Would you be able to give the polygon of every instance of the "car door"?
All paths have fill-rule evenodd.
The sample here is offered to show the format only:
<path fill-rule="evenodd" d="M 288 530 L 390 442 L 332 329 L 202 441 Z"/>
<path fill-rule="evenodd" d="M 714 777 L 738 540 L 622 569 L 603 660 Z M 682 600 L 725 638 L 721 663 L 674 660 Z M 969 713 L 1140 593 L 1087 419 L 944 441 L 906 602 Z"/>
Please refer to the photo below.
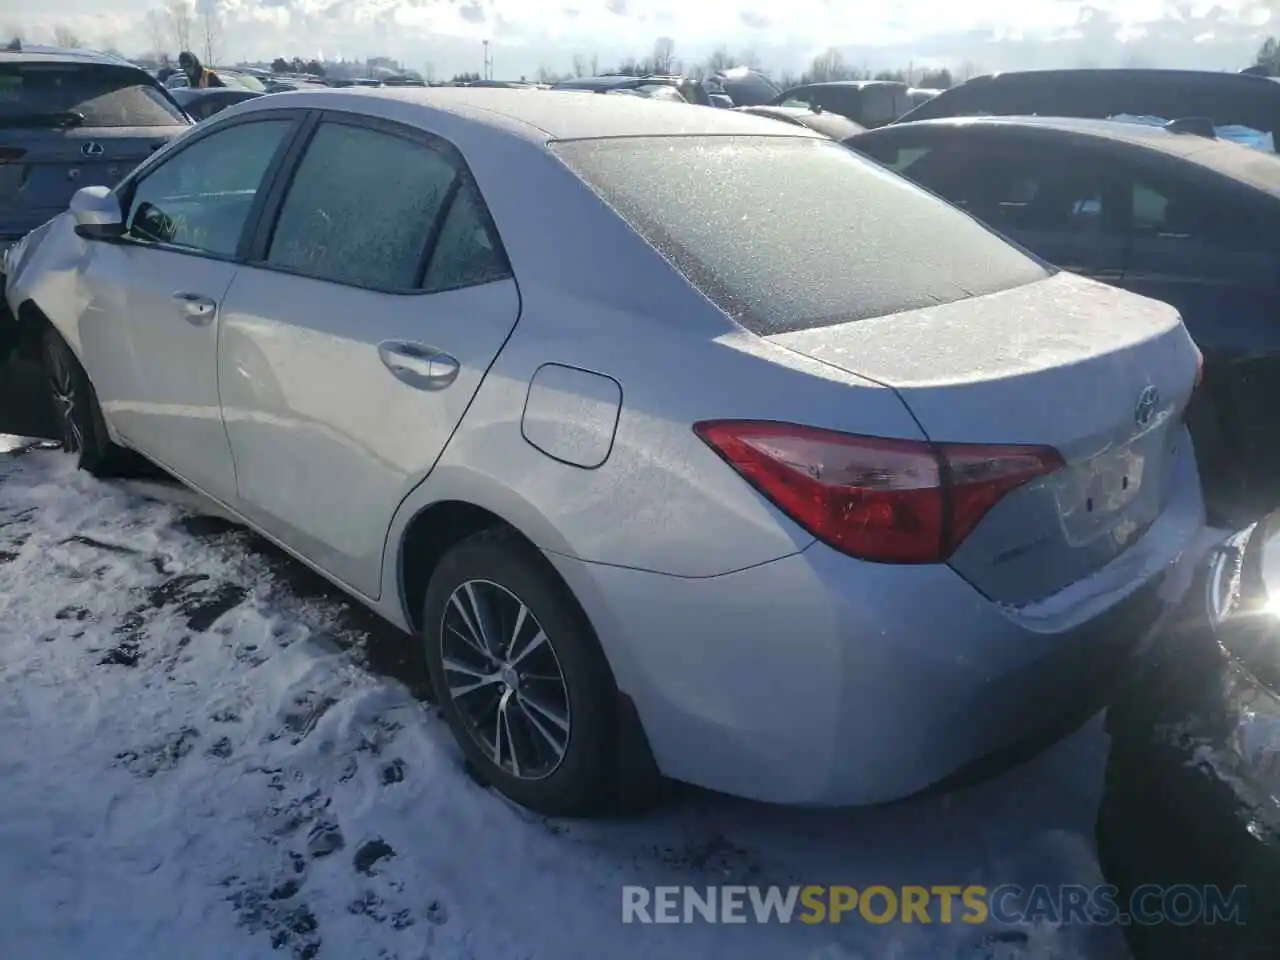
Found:
<path fill-rule="evenodd" d="M 1205 357 L 1204 393 L 1213 409 L 1192 423 L 1203 476 L 1217 504 L 1251 514 L 1280 505 L 1280 431 L 1273 413 L 1280 408 L 1280 263 L 1271 225 L 1276 215 L 1273 199 L 1235 184 L 1218 184 L 1168 168 L 1134 170 L 1130 184 L 1130 247 L 1122 285 L 1131 291 L 1175 305 Z"/>
<path fill-rule="evenodd" d="M 1106 155 L 1066 142 L 1024 138 L 1015 131 L 989 131 L 973 128 L 951 131 L 945 149 L 930 149 L 910 162 L 902 172 L 1047 261 L 1063 269 L 1106 282 L 1117 282 L 1123 274 L 1126 238 L 1116 219 L 1117 186 Z"/>
<path fill-rule="evenodd" d="M 408 128 L 341 113 L 319 119 L 286 187 L 273 202 L 272 220 L 263 224 L 252 256 L 225 301 L 220 358 L 221 403 L 237 467 L 237 507 L 264 530 L 354 590 L 377 597 L 385 533 L 397 506 L 434 465 L 519 316 L 519 295 L 496 231 L 462 157 L 449 143 Z"/>
<path fill-rule="evenodd" d="M 260 190 L 296 126 L 297 117 L 264 114 L 198 134 L 123 185 L 118 192 L 125 215 L 126 234 L 117 241 L 89 241 L 82 277 L 91 296 L 79 330 L 86 366 L 96 385 L 106 415 L 124 439 L 184 479 L 220 500 L 234 494 L 234 473 L 219 407 L 217 351 L 220 307 L 235 276 L 237 254 L 251 224 Z"/>

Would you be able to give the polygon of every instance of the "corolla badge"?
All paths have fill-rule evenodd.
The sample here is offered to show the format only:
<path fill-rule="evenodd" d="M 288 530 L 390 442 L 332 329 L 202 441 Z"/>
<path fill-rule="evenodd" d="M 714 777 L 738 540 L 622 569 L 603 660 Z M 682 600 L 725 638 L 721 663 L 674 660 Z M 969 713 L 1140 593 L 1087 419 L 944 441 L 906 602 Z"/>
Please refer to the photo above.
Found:
<path fill-rule="evenodd" d="M 1144 427 L 1150 424 L 1156 414 L 1159 402 L 1159 392 L 1155 386 L 1149 385 L 1140 392 L 1135 410 L 1135 419 L 1138 425 Z"/>
<path fill-rule="evenodd" d="M 87 141 L 82 145 L 81 150 L 82 154 L 87 157 L 98 157 L 103 155 L 104 151 L 103 145 L 97 142 L 91 141 Z"/>

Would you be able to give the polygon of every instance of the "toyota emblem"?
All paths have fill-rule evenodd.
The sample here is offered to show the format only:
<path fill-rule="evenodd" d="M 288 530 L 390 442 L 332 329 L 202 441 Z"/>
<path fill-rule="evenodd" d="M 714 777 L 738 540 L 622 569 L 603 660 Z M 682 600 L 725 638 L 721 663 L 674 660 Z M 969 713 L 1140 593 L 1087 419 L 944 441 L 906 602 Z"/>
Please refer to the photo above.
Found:
<path fill-rule="evenodd" d="M 1139 395 L 1135 411 L 1135 420 L 1138 425 L 1144 427 L 1148 426 L 1156 414 L 1159 402 L 1159 392 L 1155 386 L 1147 386 Z"/>
<path fill-rule="evenodd" d="M 81 150 L 82 154 L 87 157 L 99 157 L 103 155 L 104 151 L 103 145 L 97 142 L 91 141 L 87 141 L 82 145 Z"/>

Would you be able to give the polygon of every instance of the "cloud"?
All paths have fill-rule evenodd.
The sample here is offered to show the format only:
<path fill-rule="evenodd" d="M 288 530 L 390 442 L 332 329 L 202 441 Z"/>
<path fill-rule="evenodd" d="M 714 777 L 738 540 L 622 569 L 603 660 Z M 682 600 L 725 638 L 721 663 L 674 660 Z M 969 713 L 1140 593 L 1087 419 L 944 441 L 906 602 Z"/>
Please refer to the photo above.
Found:
<path fill-rule="evenodd" d="M 847 61 L 875 68 L 929 63 L 972 64 L 986 70 L 1079 65 L 1173 65 L 1232 70 L 1248 64 L 1269 32 L 1280 33 L 1280 0 L 973 0 L 961 5 L 939 0 L 901 0 L 880 7 L 819 0 L 749 0 L 739 8 L 663 0 L 376 0 L 219 0 L 226 21 L 223 48 L 229 58 L 270 59 L 275 56 L 392 56 L 418 68 L 431 61 L 440 75 L 480 68 L 481 39 L 489 39 L 500 73 L 532 74 L 541 66 L 565 70 L 575 54 L 598 55 L 601 68 L 648 52 L 659 33 L 675 38 L 678 58 L 692 64 L 719 47 L 751 51 L 773 72 L 798 71 L 825 48 L 835 45 Z M 18 26 L 29 39 L 48 39 L 57 23 L 94 42 L 109 38 L 126 52 L 141 52 L 152 43 L 144 15 L 163 0 L 47 0 L 21 16 L 0 14 L 0 31 Z"/>

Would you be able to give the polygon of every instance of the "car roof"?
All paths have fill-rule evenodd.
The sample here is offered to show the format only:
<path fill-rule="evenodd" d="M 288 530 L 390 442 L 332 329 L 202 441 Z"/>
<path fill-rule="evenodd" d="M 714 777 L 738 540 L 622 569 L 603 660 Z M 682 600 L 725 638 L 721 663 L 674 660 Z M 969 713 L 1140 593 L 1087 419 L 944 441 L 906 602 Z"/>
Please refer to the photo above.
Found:
<path fill-rule="evenodd" d="M 1022 81 L 1055 82 L 1066 80 L 1102 77 L 1109 81 L 1120 83 L 1127 81 L 1160 81 L 1175 82 L 1191 80 L 1216 83 L 1255 85 L 1270 78 L 1240 73 L 1176 68 L 1071 68 L 997 72 L 971 78 L 962 85 L 974 85 Z"/>
<path fill-rule="evenodd" d="M 783 105 L 751 105 L 735 107 L 737 111 L 767 116 L 783 116 L 798 119 L 815 114 L 809 107 Z"/>
<path fill-rule="evenodd" d="M 647 84 L 664 85 L 673 85 L 679 82 L 679 78 L 665 75 L 659 76 L 624 75 L 604 75 L 592 77 L 578 77 L 560 81 L 553 85 L 562 89 L 606 89 Z"/>
<path fill-rule="evenodd" d="M 887 136 L 890 130 L 902 131 L 918 128 L 960 128 L 964 127 L 1019 128 L 1123 144 L 1181 159 L 1280 197 L 1280 158 L 1255 148 L 1225 140 L 1169 131 L 1163 127 L 1130 121 L 1043 117 L 976 116 L 929 119 L 880 128 Z M 878 130 L 858 136 L 877 137 Z"/>
<path fill-rule="evenodd" d="M 834 87 L 851 88 L 858 88 L 872 86 L 882 86 L 887 85 L 907 87 L 908 86 L 904 81 L 890 80 L 869 80 L 842 80 L 824 81 L 801 84 L 788 88 L 790 90 L 816 88 L 830 88 Z"/>
<path fill-rule="evenodd" d="M 27 63 L 49 63 L 109 65 L 134 69 L 146 73 L 144 69 L 136 64 L 115 55 L 87 49 L 74 49 L 49 46 L 24 44 L 21 49 L 15 50 L 0 47 L 0 65 Z"/>
<path fill-rule="evenodd" d="M 816 137 L 821 136 L 801 127 L 785 127 L 772 120 L 736 111 L 642 98 L 607 96 L 575 96 L 564 91 L 465 87 L 416 88 L 379 88 L 322 89 L 286 92 L 248 101 L 236 110 L 263 110 L 275 108 L 332 109 L 361 113 L 373 109 L 380 116 L 429 129 L 433 117 L 446 113 L 477 127 L 485 127 L 534 141 L 694 135 L 716 135 Z"/>

